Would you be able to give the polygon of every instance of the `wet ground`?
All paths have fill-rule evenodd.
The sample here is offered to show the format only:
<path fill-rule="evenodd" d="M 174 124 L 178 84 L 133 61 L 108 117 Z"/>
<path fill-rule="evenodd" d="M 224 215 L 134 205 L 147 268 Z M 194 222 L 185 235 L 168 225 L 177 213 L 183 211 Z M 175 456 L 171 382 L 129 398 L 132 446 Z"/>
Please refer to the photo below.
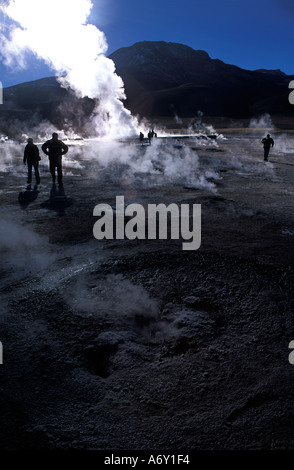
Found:
<path fill-rule="evenodd" d="M 293 293 L 294 218 L 293 211 L 294 141 L 291 133 L 275 134 L 276 146 L 270 153 L 270 163 L 264 163 L 259 136 L 249 131 L 224 133 L 224 138 L 206 140 L 193 138 L 159 139 L 148 149 L 135 142 L 122 142 L 115 146 L 98 143 L 72 146 L 64 163 L 64 189 L 52 187 L 45 157 L 41 160 L 41 190 L 25 191 L 25 168 L 21 164 L 21 149 L 15 145 L 8 151 L 2 145 L 1 187 L 1 305 L 0 338 L 3 345 L 0 391 L 1 414 L 0 445 L 2 449 L 49 449 L 194 450 L 293 449 L 293 400 L 294 370 L 288 359 L 290 341 L 294 340 Z M 145 207 L 152 203 L 202 204 L 202 242 L 199 251 L 182 251 L 182 240 L 96 240 L 93 235 L 95 204 L 106 203 L 114 208 L 117 195 L 124 195 L 126 205 L 136 202 Z"/>

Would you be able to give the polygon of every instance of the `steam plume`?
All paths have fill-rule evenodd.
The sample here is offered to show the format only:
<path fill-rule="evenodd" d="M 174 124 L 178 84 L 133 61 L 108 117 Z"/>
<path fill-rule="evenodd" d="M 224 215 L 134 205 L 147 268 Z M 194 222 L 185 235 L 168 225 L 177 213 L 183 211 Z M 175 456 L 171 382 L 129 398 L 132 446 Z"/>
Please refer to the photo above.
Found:
<path fill-rule="evenodd" d="M 60 82 L 62 86 L 73 90 L 78 97 L 87 97 L 97 100 L 97 105 L 93 115 L 93 123 L 98 136 L 119 137 L 137 133 L 135 120 L 129 111 L 125 109 L 121 100 L 125 98 L 123 81 L 115 72 L 114 62 L 105 56 L 108 47 L 104 33 L 95 26 L 86 23 L 93 6 L 91 0 L 25 0 L 11 0 L 0 8 L 2 13 L 13 21 L 0 36 L 1 48 L 6 64 L 10 66 L 17 64 L 22 67 L 26 67 L 27 53 L 32 53 L 40 59 L 44 60 L 61 77 Z"/>
<path fill-rule="evenodd" d="M 273 129 L 274 127 L 274 125 L 271 119 L 271 116 L 267 113 L 265 113 L 257 118 L 253 118 L 251 119 L 249 124 L 249 128 L 254 129 Z"/>

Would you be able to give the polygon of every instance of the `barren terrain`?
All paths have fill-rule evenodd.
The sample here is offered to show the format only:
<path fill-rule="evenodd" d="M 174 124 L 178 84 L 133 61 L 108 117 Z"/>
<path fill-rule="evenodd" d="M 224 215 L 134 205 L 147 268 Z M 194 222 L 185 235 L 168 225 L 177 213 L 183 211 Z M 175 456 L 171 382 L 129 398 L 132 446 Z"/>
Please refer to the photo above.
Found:
<path fill-rule="evenodd" d="M 102 142 L 73 142 L 64 164 L 64 189 L 52 188 L 46 158 L 42 155 L 40 191 L 25 191 L 26 169 L 22 164 L 22 145 L 1 146 L 1 279 L 0 339 L 3 345 L 3 363 L 0 367 L 1 449 L 48 449 L 195 450 L 294 449 L 293 430 L 293 404 L 294 368 L 288 361 L 290 340 L 294 340 L 293 293 L 294 218 L 293 212 L 294 140 L 290 130 L 273 133 L 276 142 L 268 163 L 264 163 L 260 140 L 264 130 L 222 129 L 223 137 L 208 141 L 195 138 L 160 138 L 151 145 L 156 151 L 152 167 L 145 165 L 147 148 L 134 141 L 120 142 L 110 153 Z M 183 251 L 181 240 L 97 240 L 93 238 L 94 205 L 105 202 L 114 207 L 116 195 L 125 195 L 126 204 L 177 203 L 202 204 L 202 245 L 198 251 Z M 192 169 L 182 175 L 180 166 L 170 177 L 166 172 L 178 158 L 184 158 L 187 147 Z M 106 152 L 117 157 L 108 165 L 102 163 Z M 139 160 L 130 171 L 129 153 Z M 162 171 L 162 159 L 172 154 Z M 193 168 L 193 154 L 199 163 Z"/>

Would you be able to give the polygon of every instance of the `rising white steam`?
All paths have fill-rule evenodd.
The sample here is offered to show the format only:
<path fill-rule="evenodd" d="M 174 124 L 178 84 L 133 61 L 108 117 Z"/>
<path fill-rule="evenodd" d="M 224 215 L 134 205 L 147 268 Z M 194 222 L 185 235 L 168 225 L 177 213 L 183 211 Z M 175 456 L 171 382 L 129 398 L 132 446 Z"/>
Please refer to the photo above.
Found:
<path fill-rule="evenodd" d="M 256 118 L 252 118 L 249 123 L 249 128 L 254 129 L 273 129 L 274 127 L 271 117 L 268 113 L 266 113 Z"/>
<path fill-rule="evenodd" d="M 73 89 L 78 97 L 88 97 L 97 100 L 97 104 L 93 117 L 93 123 L 98 136 L 116 137 L 137 134 L 137 123 L 129 111 L 125 109 L 121 100 L 125 98 L 123 81 L 115 72 L 114 62 L 105 56 L 108 47 L 104 33 L 95 26 L 87 23 L 93 3 L 89 0 L 11 0 L 1 7 L 2 13 L 14 21 L 5 33 L 1 33 L 1 48 L 6 64 L 12 66 L 16 64 L 26 68 L 26 53 L 32 53 L 47 63 L 59 76 L 64 75 L 60 80 L 62 86 Z"/>

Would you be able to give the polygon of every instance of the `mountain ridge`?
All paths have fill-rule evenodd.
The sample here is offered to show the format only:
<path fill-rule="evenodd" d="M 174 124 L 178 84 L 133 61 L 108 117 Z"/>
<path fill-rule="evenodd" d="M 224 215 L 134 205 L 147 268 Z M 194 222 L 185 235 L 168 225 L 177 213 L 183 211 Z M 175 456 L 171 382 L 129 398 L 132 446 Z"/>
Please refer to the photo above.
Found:
<path fill-rule="evenodd" d="M 116 71 L 124 80 L 127 98 L 126 105 L 136 114 L 154 117 L 158 115 L 171 116 L 174 112 L 181 117 L 191 117 L 199 110 L 209 115 L 237 118 L 244 117 L 260 113 L 292 113 L 288 99 L 288 85 L 292 76 L 288 76 L 282 72 L 262 69 L 251 71 L 243 69 L 237 66 L 225 63 L 219 59 L 211 59 L 207 52 L 195 50 L 188 46 L 175 43 L 142 41 L 127 48 L 119 49 L 109 56 L 116 65 Z M 166 91 L 174 88 L 174 97 L 166 98 Z M 140 64 L 133 59 L 144 56 L 144 62 Z M 153 103 L 151 108 L 149 101 Z"/>
<path fill-rule="evenodd" d="M 188 118 L 195 117 L 199 111 L 207 116 L 218 116 L 234 119 L 247 118 L 266 113 L 293 116 L 293 108 L 288 101 L 289 91 L 288 86 L 294 75 L 288 75 L 280 70 L 259 69 L 254 71 L 246 70 L 234 65 L 227 64 L 219 59 L 211 59 L 208 53 L 182 44 L 162 41 L 140 41 L 128 47 L 120 48 L 108 57 L 114 61 L 117 74 L 121 76 L 124 82 L 126 96 L 125 105 L 133 114 L 143 118 L 173 117 Z M 88 98 L 78 99 L 72 92 L 61 87 L 56 77 L 47 77 L 3 88 L 3 103 L 0 108 L 0 124 L 2 133 L 8 132 L 11 121 L 19 122 L 20 126 L 28 120 L 32 125 L 35 121 L 48 120 L 60 129 L 69 125 L 78 132 L 84 132 L 89 127 L 88 122 L 95 105 L 95 101 Z"/>

